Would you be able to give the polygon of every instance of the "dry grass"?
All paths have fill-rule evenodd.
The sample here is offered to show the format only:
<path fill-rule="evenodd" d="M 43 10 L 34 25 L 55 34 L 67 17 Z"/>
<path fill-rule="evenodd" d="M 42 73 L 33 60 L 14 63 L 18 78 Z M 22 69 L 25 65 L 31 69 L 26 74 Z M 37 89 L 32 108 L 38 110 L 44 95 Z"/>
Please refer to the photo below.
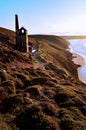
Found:
<path fill-rule="evenodd" d="M 0 123 L 1 129 L 6 130 L 26 130 L 30 129 L 35 130 L 86 130 L 86 85 L 82 83 L 78 80 L 77 73 L 77 66 L 75 66 L 71 60 L 72 56 L 69 52 L 65 50 L 68 46 L 68 42 L 61 38 L 56 36 L 41 35 L 37 35 L 35 36 L 29 36 L 29 41 L 31 41 L 34 45 L 35 43 L 39 45 L 40 49 L 40 53 L 37 54 L 48 63 L 46 66 L 35 69 L 34 70 L 34 66 L 38 63 L 34 62 L 33 63 L 33 68 L 27 67 L 26 63 L 27 64 L 32 66 L 32 64 L 28 59 L 27 55 L 24 55 L 7 45 L 2 42 L 0 42 Z M 5 30 L 1 28 L 0 29 L 0 36 L 2 36 L 2 33 L 4 38 L 8 37 L 7 41 L 11 41 L 11 44 L 13 44 L 11 40 L 14 39 L 14 32 L 10 32 L 9 30 Z"/>

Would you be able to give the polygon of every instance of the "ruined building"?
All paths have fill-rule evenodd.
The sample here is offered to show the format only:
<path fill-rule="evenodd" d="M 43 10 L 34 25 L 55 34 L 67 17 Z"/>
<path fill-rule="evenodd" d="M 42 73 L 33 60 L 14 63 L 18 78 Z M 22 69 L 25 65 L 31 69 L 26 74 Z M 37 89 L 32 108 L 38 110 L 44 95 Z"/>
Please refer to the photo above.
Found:
<path fill-rule="evenodd" d="M 16 46 L 17 50 L 18 50 L 22 52 L 29 52 L 28 45 L 28 31 L 23 27 L 19 28 L 19 26 L 18 15 L 15 15 L 15 24 L 16 38 Z"/>

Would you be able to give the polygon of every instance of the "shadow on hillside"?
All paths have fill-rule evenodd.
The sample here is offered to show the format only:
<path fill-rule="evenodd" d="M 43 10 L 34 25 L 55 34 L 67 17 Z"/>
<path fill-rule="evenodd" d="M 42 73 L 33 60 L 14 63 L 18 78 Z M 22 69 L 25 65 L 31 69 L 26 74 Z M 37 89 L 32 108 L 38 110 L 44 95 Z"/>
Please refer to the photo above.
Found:
<path fill-rule="evenodd" d="M 5 38 L 1 36 L 0 37 L 0 42 L 1 42 L 10 47 L 13 49 L 15 49 L 15 44 L 14 46 L 11 42 L 7 41 L 10 39 L 9 38 Z"/>

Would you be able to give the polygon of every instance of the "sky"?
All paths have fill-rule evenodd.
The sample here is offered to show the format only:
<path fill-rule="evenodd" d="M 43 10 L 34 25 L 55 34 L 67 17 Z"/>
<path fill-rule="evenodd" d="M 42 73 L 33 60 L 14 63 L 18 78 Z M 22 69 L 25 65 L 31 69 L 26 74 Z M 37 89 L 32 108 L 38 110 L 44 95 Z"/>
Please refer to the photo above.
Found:
<path fill-rule="evenodd" d="M 47 34 L 66 35 L 74 35 L 79 34 L 86 35 L 86 0 L 0 0 L 0 27 L 2 27 L 10 29 L 15 31 L 15 14 L 18 14 L 19 22 L 19 26 L 22 27 L 22 26 L 26 28 L 28 30 L 29 34 Z"/>

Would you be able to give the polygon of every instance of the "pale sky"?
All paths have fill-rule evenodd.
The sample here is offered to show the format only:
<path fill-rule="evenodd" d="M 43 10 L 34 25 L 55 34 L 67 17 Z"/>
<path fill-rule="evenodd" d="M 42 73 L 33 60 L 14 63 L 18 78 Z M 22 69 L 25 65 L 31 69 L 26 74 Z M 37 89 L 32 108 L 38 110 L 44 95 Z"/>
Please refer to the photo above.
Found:
<path fill-rule="evenodd" d="M 28 30 L 29 34 L 67 34 L 82 34 L 86 35 L 86 0 L 0 0 L 0 27 L 9 28 L 7 29 L 15 30 L 15 14 L 18 14 L 19 18 L 20 27 L 23 26 Z"/>

